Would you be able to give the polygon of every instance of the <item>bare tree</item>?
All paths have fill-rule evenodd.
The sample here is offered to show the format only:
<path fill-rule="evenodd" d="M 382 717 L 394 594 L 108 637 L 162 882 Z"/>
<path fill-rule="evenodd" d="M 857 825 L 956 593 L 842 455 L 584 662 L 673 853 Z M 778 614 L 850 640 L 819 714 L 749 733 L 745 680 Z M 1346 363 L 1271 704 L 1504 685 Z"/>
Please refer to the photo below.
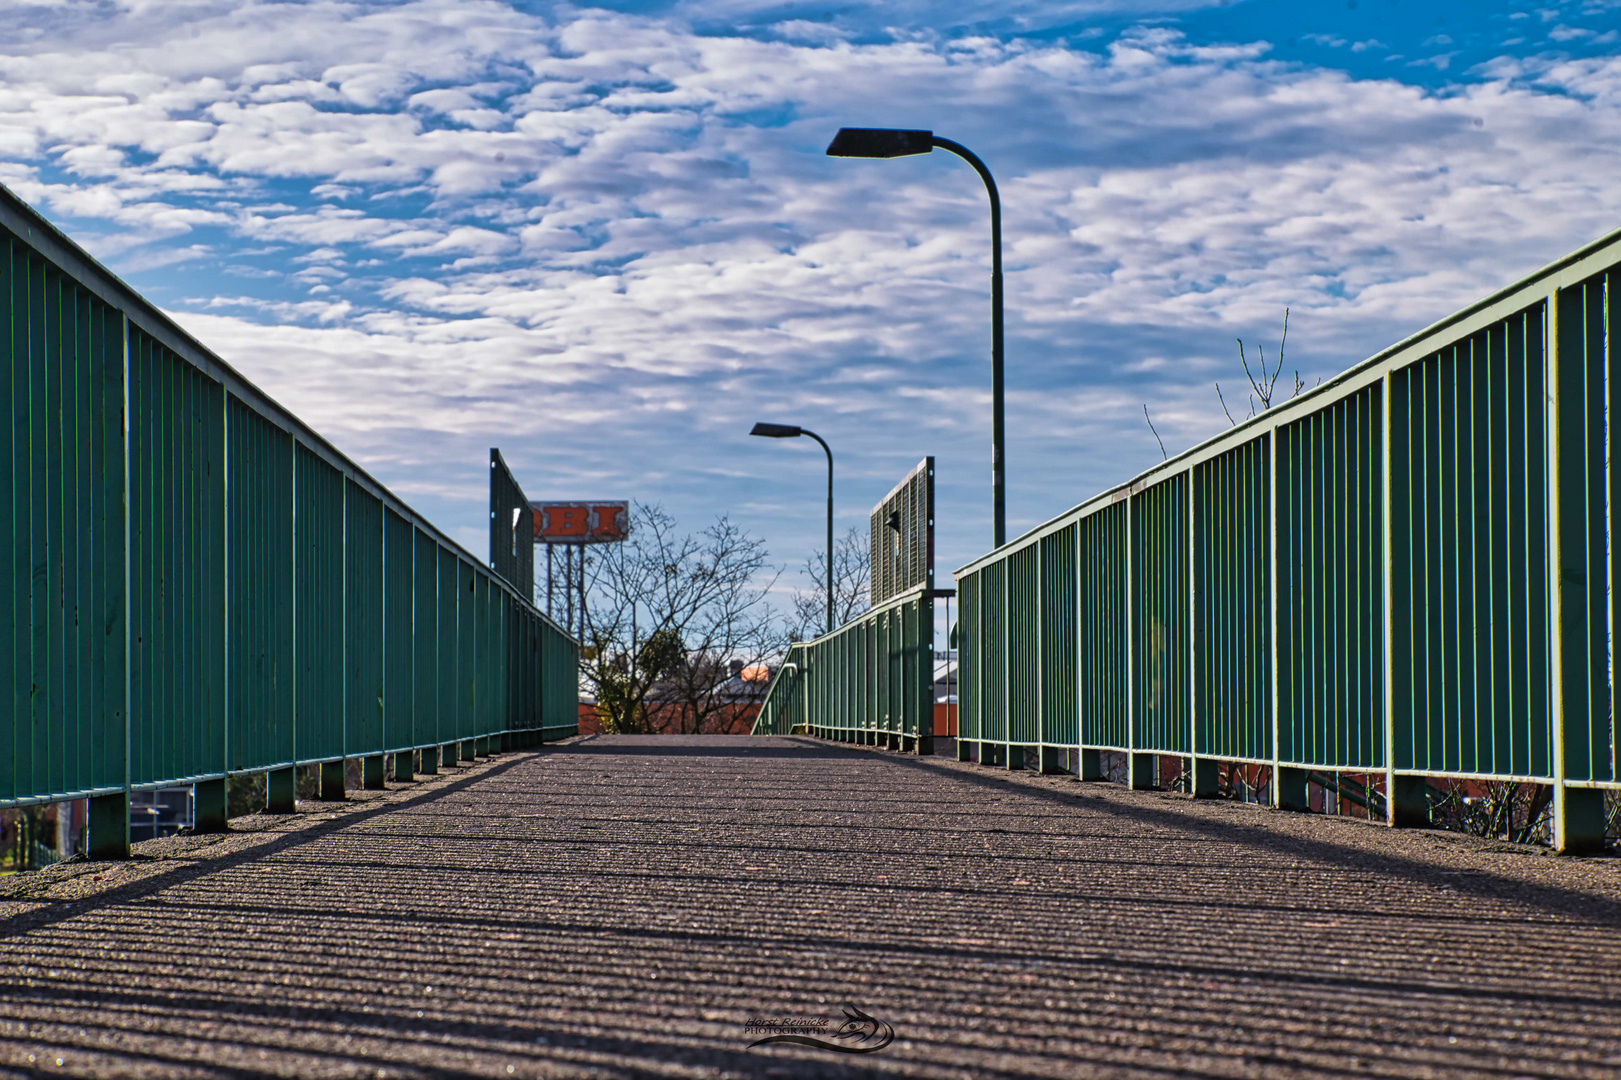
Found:
<path fill-rule="evenodd" d="M 722 726 L 739 707 L 731 689 L 733 663 L 756 668 L 783 651 L 782 633 L 765 596 L 779 575 L 771 570 L 765 545 L 722 516 L 699 534 L 681 533 L 673 517 L 657 505 L 634 505 L 630 537 L 622 543 L 597 546 L 586 560 L 588 609 L 580 669 L 585 686 L 595 694 L 604 728 L 611 731 L 695 733 Z"/>
<path fill-rule="evenodd" d="M 865 613 L 869 608 L 871 568 L 870 536 L 853 525 L 846 534 L 835 541 L 833 564 L 835 625 L 842 625 Z M 806 559 L 801 573 L 811 581 L 809 589 L 795 591 L 788 639 L 795 641 L 811 640 L 825 632 L 826 608 L 826 555 L 819 549 Z"/>
<path fill-rule="evenodd" d="M 1286 306 L 1276 361 L 1269 367 L 1262 346 L 1255 346 L 1259 358 L 1260 376 L 1256 375 L 1248 363 L 1242 339 L 1237 339 L 1242 366 L 1250 385 L 1248 419 L 1271 407 L 1276 391 L 1276 384 L 1283 368 L 1289 311 Z M 1235 425 L 1239 422 L 1230 411 L 1218 382 L 1216 388 L 1222 407 L 1230 422 Z M 1306 387 L 1297 369 L 1293 373 L 1293 385 L 1290 397 L 1296 396 Z"/>
<path fill-rule="evenodd" d="M 1486 838 L 1503 839 L 1518 843 L 1552 843 L 1551 809 L 1553 790 L 1552 785 L 1506 781 L 1469 781 L 1448 779 L 1431 811 L 1431 821 L 1437 826 Z"/>

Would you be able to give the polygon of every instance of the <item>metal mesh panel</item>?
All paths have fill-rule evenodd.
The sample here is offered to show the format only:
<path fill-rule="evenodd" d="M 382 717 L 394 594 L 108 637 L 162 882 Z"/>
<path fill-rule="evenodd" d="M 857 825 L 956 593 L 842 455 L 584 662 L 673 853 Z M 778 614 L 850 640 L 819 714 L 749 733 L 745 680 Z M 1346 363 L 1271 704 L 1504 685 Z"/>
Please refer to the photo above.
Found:
<path fill-rule="evenodd" d="M 871 606 L 880 607 L 891 598 L 918 587 L 933 588 L 934 485 L 934 458 L 926 457 L 873 510 L 870 515 L 871 571 L 870 584 Z M 889 526 L 892 516 L 900 528 L 894 530 Z"/>
<path fill-rule="evenodd" d="M 490 566 L 527 600 L 533 600 L 535 587 L 533 512 L 523 491 L 497 449 L 491 448 L 490 453 Z"/>

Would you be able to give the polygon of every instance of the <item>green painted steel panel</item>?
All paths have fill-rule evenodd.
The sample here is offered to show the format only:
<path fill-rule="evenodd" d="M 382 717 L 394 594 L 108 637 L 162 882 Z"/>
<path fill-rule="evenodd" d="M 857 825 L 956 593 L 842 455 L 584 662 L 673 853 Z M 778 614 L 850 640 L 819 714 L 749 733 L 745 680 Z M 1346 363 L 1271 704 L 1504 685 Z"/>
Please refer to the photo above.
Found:
<path fill-rule="evenodd" d="M 1271 696 L 1271 622 L 1270 437 L 1263 435 L 1198 466 L 1194 471 L 1196 652 L 1197 662 L 1196 754 L 1227 758 L 1266 759 L 1272 757 Z"/>
<path fill-rule="evenodd" d="M 1281 760 L 1333 768 L 1377 768 L 1383 766 L 1382 534 L 1382 434 L 1380 390 L 1375 384 L 1277 431 L 1278 756 Z"/>
<path fill-rule="evenodd" d="M 545 725 L 548 738 L 564 737 L 577 733 L 579 689 L 578 680 L 579 654 L 578 645 L 557 629 L 545 625 L 546 641 L 542 659 L 547 665 L 541 686 L 547 697 Z"/>
<path fill-rule="evenodd" d="M 225 394 L 223 388 L 144 333 L 132 328 L 129 333 L 130 642 L 131 782 L 148 783 L 170 777 L 220 773 L 226 768 L 226 527 Z"/>
<path fill-rule="evenodd" d="M 1615 777 L 1612 734 L 1608 609 L 1606 491 L 1606 299 L 1614 274 L 1601 274 L 1558 292 L 1558 430 L 1561 471 L 1559 538 L 1561 555 L 1563 664 L 1559 676 L 1564 704 L 1564 771 L 1566 778 L 1609 779 Z"/>
<path fill-rule="evenodd" d="M 472 737 L 471 727 L 464 728 L 460 712 L 460 695 L 458 689 L 460 662 L 460 620 L 461 616 L 459 571 L 460 561 L 454 552 L 440 545 L 438 549 L 438 618 L 436 632 L 438 670 L 436 680 L 438 699 L 438 732 L 436 742 Z"/>
<path fill-rule="evenodd" d="M 496 701 L 493 691 L 493 662 L 498 631 L 492 620 L 491 590 L 488 576 L 476 573 L 469 567 L 468 573 L 473 583 L 473 605 L 474 609 L 472 654 L 475 658 L 473 667 L 469 708 L 476 718 L 476 728 L 481 732 L 499 732 L 505 728 L 504 719 L 495 707 Z"/>
<path fill-rule="evenodd" d="M 390 753 L 416 746 L 415 639 L 413 616 L 416 590 L 415 551 L 415 530 L 410 521 L 390 508 L 384 510 L 384 722 L 385 744 Z"/>
<path fill-rule="evenodd" d="M 1547 558 L 1543 504 L 1547 463 L 1544 394 L 1543 316 L 1540 304 L 1391 375 L 1393 550 L 1393 696 L 1395 765 L 1402 768 L 1546 776 L 1552 773 L 1546 654 L 1531 643 L 1547 640 Z"/>
<path fill-rule="evenodd" d="M 235 375 L 5 192 L 0 192 L 0 214 L 32 224 L 22 233 L 0 228 L 0 411 L 10 416 L 10 437 L 0 441 L 0 468 L 12 481 L 0 508 L 0 667 L 11 689 L 0 722 L 0 802 L 74 797 L 132 784 L 184 783 L 222 773 L 408 746 L 444 712 L 471 735 L 495 734 L 519 720 L 537 726 L 546 708 L 554 736 L 576 730 L 577 648 L 572 640 L 447 546 L 447 587 L 425 596 L 419 633 L 418 593 L 438 572 L 435 557 L 416 558 L 417 532 L 407 510 Z M 419 714 L 414 686 L 421 672 L 428 684 Z"/>
<path fill-rule="evenodd" d="M 1007 740 L 1011 743 L 1032 745 L 1038 741 L 1038 709 L 1040 652 L 1037 638 L 1038 608 L 1038 547 L 1028 546 L 1009 557 L 1006 587 L 1006 658 L 1008 707 L 1007 712 Z"/>
<path fill-rule="evenodd" d="M 415 706 L 411 744 L 418 747 L 446 742 L 453 732 L 442 723 L 440 690 L 440 660 L 439 545 L 432 535 L 419 528 L 414 533 L 415 568 L 413 618 L 413 699 Z"/>
<path fill-rule="evenodd" d="M 1609 752 L 1607 760 L 1599 747 L 1595 748 L 1592 780 L 1621 781 L 1621 718 L 1616 715 L 1613 698 L 1618 652 L 1613 643 L 1614 628 L 1621 627 L 1621 590 L 1615 586 L 1621 579 L 1621 544 L 1611 540 L 1607 570 L 1609 583 L 1609 624 L 1612 629 L 1609 680 L 1612 691 L 1612 707 L 1608 734 Z M 1608 397 L 1607 417 L 1621 417 L 1621 365 L 1617 364 L 1617 335 L 1621 333 L 1621 272 L 1612 271 L 1605 274 L 1605 331 L 1602 354 L 1590 343 L 1584 360 L 1589 364 L 1603 362 Z M 1605 493 L 1608 533 L 1613 538 L 1620 523 L 1615 510 L 1621 503 L 1621 466 L 1609 469 L 1609 485 Z M 1613 463 L 1621 460 L 1616 455 L 1621 448 L 1621 421 L 1608 424 L 1605 433 L 1606 461 Z"/>
<path fill-rule="evenodd" d="M 795 643 L 789 647 L 782 664 L 771 682 L 763 699 L 751 733 L 757 735 L 786 735 L 792 733 L 796 725 L 804 723 L 798 707 L 804 689 L 800 674 L 808 663 L 806 656 L 808 650 L 803 643 Z"/>
<path fill-rule="evenodd" d="M 958 581 L 959 609 L 957 629 L 958 669 L 958 738 L 967 741 L 976 741 L 982 738 L 983 686 L 981 675 L 982 657 L 979 597 L 980 589 L 980 573 L 966 575 Z"/>
<path fill-rule="evenodd" d="M 512 628 L 508 651 L 509 658 L 508 675 L 511 714 L 509 721 L 516 728 L 530 729 L 542 726 L 537 715 L 532 673 L 532 640 L 534 629 L 529 616 L 509 600 Z"/>
<path fill-rule="evenodd" d="M 11 435 L 0 442 L 0 465 L 13 483 L 0 505 L 0 670 L 10 676 L 7 704 L 0 717 L 0 800 L 36 798 L 79 792 L 124 781 L 124 640 L 122 441 L 123 356 L 121 320 L 117 313 L 36 256 L 25 243 L 0 229 L 0 411 L 11 419 Z"/>
<path fill-rule="evenodd" d="M 1128 674 L 1126 546 L 1126 504 L 1119 501 L 1078 522 L 1078 588 L 1080 611 L 1080 694 L 1081 742 L 1083 746 L 1125 747 L 1128 740 Z"/>
<path fill-rule="evenodd" d="M 344 635 L 346 752 L 353 756 L 383 753 L 387 747 L 384 735 L 385 698 L 384 675 L 385 636 L 383 502 L 352 481 L 345 480 L 345 524 Z"/>
<path fill-rule="evenodd" d="M 768 687 L 753 729 L 758 734 L 787 734 L 795 724 L 807 725 L 819 734 L 864 730 L 912 740 L 933 737 L 933 598 L 929 590 L 914 590 L 814 641 L 790 646 L 787 663 L 781 666 Z"/>
<path fill-rule="evenodd" d="M 479 614 L 475 568 L 463 560 L 452 557 L 457 607 L 457 642 L 454 691 L 458 729 L 462 737 L 486 736 L 501 730 L 502 724 L 488 725 L 480 722 L 476 689 L 477 683 Z"/>
<path fill-rule="evenodd" d="M 981 740 L 1004 744 L 1007 740 L 1007 716 L 1009 707 L 1006 626 L 1007 602 L 1007 561 L 1003 560 L 985 569 L 980 576 L 980 613 L 982 653 L 980 663 L 981 688 L 980 709 Z"/>
<path fill-rule="evenodd" d="M 345 481 L 342 473 L 301 443 L 296 446 L 294 483 L 295 499 L 295 722 L 297 755 L 300 760 L 328 759 L 345 755 L 344 603 Z"/>
<path fill-rule="evenodd" d="M 1134 648 L 1132 748 L 1187 754 L 1191 735 L 1191 681 L 1189 595 L 1189 489 L 1187 473 L 1179 474 L 1150 487 L 1131 498 L 1132 643 Z"/>
<path fill-rule="evenodd" d="M 229 767 L 233 770 L 261 769 L 295 760 L 294 711 L 294 652 L 293 438 L 233 395 L 229 394 L 227 414 L 227 487 L 226 516 L 228 532 L 227 659 Z M 171 685 L 167 698 L 178 697 L 179 687 Z"/>
<path fill-rule="evenodd" d="M 1070 747 L 1079 743 L 1078 679 L 1078 609 L 1076 540 L 1079 527 L 1071 525 L 1042 539 L 1040 543 L 1040 574 L 1039 621 L 1041 694 L 1040 705 L 1040 742 L 1046 745 Z"/>

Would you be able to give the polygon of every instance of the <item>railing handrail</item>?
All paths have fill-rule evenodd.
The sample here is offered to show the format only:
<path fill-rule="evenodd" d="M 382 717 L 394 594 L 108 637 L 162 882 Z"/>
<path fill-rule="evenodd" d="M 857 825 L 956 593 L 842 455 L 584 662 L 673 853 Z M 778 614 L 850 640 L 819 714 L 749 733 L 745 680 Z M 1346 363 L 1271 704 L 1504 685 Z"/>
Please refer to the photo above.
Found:
<path fill-rule="evenodd" d="M 1150 486 L 1157 479 L 1179 474 L 1259 435 L 1314 412 L 1335 399 L 1350 395 L 1389 370 L 1396 370 L 1470 336 L 1513 311 L 1542 301 L 1553 290 L 1577 283 L 1595 272 L 1589 263 L 1605 263 L 1604 254 L 1621 245 L 1621 229 L 1616 229 L 1522 278 L 1453 313 L 1302 392 L 1104 490 L 1019 535 L 1001 547 L 973 559 L 952 572 L 956 579 L 1006 558 L 1075 521 Z"/>

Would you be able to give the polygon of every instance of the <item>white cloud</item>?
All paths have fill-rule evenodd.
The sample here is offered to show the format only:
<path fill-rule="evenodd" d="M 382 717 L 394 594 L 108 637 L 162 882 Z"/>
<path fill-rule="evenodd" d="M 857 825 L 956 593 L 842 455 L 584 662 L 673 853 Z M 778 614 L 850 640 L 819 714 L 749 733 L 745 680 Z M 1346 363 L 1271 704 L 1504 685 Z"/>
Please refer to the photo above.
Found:
<path fill-rule="evenodd" d="M 1031 524 L 1158 459 L 1139 407 L 1147 401 L 1172 450 L 1225 425 L 1211 383 L 1237 373 L 1232 338 L 1271 340 L 1291 307 L 1291 352 L 1309 379 L 1334 370 L 1613 226 L 1620 217 L 1621 60 L 1509 56 L 1440 92 L 1272 60 L 1266 42 L 1192 42 L 1163 25 L 1126 31 L 1095 51 L 989 32 L 852 34 L 853 21 L 787 22 L 760 3 L 681 5 L 661 17 L 562 9 L 544 18 L 478 0 L 288 6 L 222 2 L 124 7 L 92 20 L 74 7 L 0 46 L 0 181 L 94 237 L 94 249 L 179 311 L 186 325 L 390 482 L 408 485 L 458 529 L 477 519 L 484 448 L 501 444 L 539 494 L 595 490 L 664 499 L 690 520 L 747 500 L 739 472 L 794 485 L 817 464 L 766 452 L 741 436 L 752 419 L 778 417 L 818 428 L 840 454 L 840 516 L 852 524 L 922 452 L 941 456 L 944 563 L 961 562 L 980 548 L 988 416 L 986 202 L 973 172 L 945 154 L 892 162 L 830 161 L 820 151 L 841 123 L 935 127 L 975 148 L 996 170 L 1006 214 L 1012 505 L 1016 527 Z M 797 514 L 754 523 L 789 561 L 804 546 Z M 963 7 L 1005 25 L 1054 16 L 1053 5 Z M 689 24 L 768 17 L 757 35 L 693 31 Z M 213 261 L 231 281 L 212 296 L 189 271 Z M 1385 48 L 1376 41 L 1324 40 L 1337 48 Z"/>

